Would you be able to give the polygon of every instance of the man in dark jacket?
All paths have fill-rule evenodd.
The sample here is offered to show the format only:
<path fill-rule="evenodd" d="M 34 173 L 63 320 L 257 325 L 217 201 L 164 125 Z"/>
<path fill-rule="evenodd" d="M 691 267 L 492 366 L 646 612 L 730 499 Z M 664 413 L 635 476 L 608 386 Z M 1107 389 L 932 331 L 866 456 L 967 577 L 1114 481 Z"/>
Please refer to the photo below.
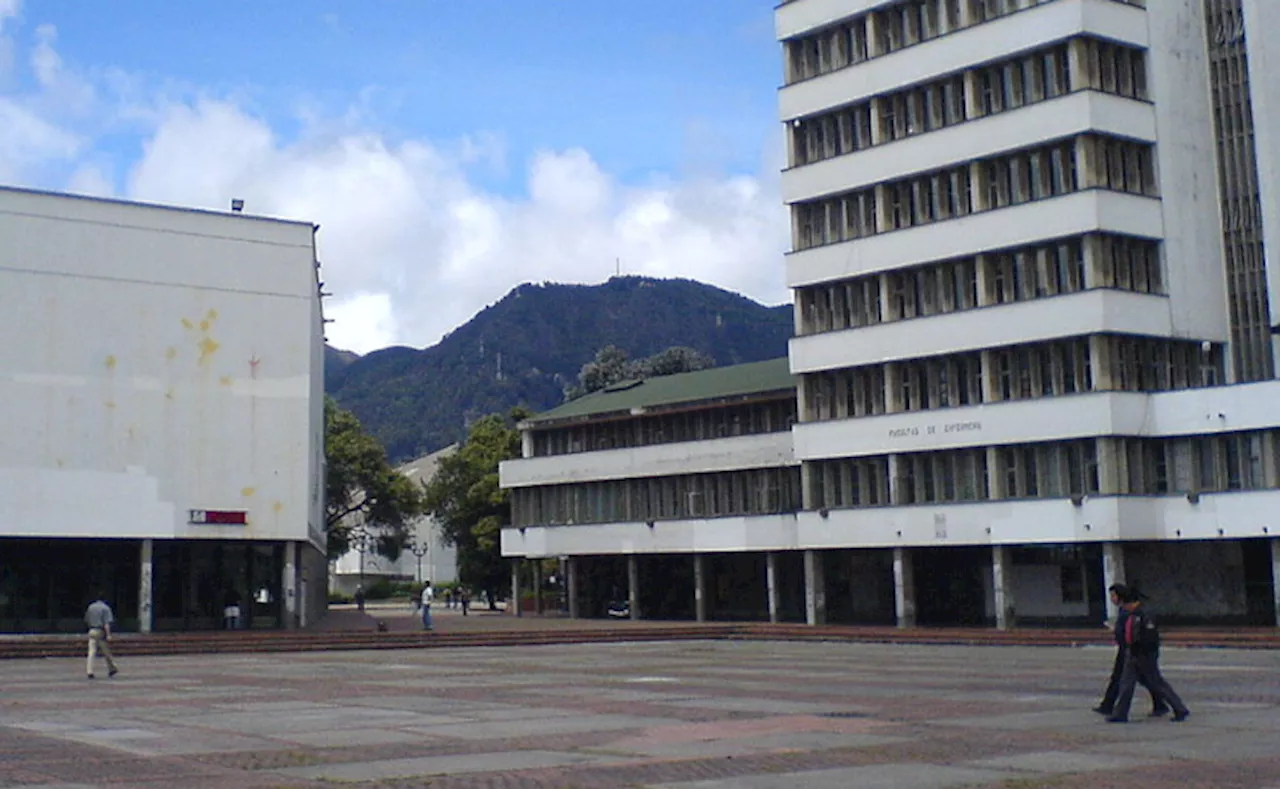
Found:
<path fill-rule="evenodd" d="M 1114 723 L 1127 722 L 1133 695 L 1138 681 L 1143 680 L 1154 696 L 1170 706 L 1174 713 L 1172 722 L 1184 722 L 1190 713 L 1180 697 L 1162 676 L 1158 664 L 1160 637 L 1154 620 L 1142 606 L 1140 593 L 1130 586 L 1121 596 L 1127 613 L 1122 630 L 1122 639 L 1127 652 L 1126 663 L 1120 680 L 1116 703 L 1113 713 L 1106 721 Z"/>
<path fill-rule="evenodd" d="M 1113 584 L 1109 589 L 1111 601 L 1117 608 L 1117 617 L 1114 629 L 1114 638 L 1117 649 L 1112 671 L 1101 702 L 1093 711 L 1108 717 L 1113 715 L 1121 678 L 1127 658 L 1127 652 L 1123 638 L 1123 630 L 1128 614 L 1121 597 L 1127 593 L 1127 587 L 1122 584 Z M 1153 706 L 1150 716 L 1157 717 L 1169 713 L 1169 707 L 1163 700 L 1157 697 L 1147 684 L 1145 677 L 1140 676 L 1137 681 L 1151 693 Z"/>

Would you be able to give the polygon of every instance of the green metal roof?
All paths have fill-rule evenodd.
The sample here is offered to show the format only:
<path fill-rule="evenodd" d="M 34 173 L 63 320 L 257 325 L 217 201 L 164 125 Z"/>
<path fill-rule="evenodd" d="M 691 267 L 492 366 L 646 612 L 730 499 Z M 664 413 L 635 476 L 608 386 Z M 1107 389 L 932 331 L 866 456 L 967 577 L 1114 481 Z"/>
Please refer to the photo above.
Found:
<path fill-rule="evenodd" d="M 790 372 L 788 359 L 783 357 L 765 361 L 619 383 L 569 402 L 531 418 L 528 423 L 532 425 L 629 412 L 633 410 L 707 401 L 795 389 L 795 379 Z"/>

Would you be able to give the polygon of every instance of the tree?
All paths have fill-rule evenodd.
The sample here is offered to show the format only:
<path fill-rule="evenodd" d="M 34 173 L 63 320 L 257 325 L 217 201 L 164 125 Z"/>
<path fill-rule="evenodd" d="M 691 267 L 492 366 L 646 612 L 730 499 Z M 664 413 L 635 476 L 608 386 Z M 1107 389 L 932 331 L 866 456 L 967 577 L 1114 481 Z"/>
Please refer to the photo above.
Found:
<path fill-rule="evenodd" d="M 500 540 L 501 528 L 511 523 L 509 494 L 499 486 L 499 465 L 502 461 L 521 457 L 521 437 L 514 425 L 532 415 L 527 409 L 516 408 L 506 417 L 496 414 L 485 416 L 472 424 L 467 438 L 457 452 L 442 459 L 436 473 L 425 486 L 425 506 L 440 526 L 443 540 L 457 548 L 459 578 L 464 584 L 486 592 L 492 606 L 507 579 L 508 565 L 501 555 Z"/>
<path fill-rule="evenodd" d="M 374 538 L 373 551 L 393 560 L 398 557 L 408 537 L 408 524 L 425 511 L 421 489 L 392 467 L 381 444 L 364 431 L 355 416 L 339 407 L 332 398 L 325 398 L 326 511 L 327 552 L 331 559 L 338 558 L 352 548 L 353 528 L 363 524 Z"/>
<path fill-rule="evenodd" d="M 598 351 L 594 359 L 583 366 L 578 374 L 578 383 L 567 388 L 565 394 L 566 402 L 624 381 L 649 378 L 707 369 L 715 366 L 715 360 L 706 354 L 685 346 L 674 346 L 644 359 L 630 360 L 628 352 L 610 344 Z"/>

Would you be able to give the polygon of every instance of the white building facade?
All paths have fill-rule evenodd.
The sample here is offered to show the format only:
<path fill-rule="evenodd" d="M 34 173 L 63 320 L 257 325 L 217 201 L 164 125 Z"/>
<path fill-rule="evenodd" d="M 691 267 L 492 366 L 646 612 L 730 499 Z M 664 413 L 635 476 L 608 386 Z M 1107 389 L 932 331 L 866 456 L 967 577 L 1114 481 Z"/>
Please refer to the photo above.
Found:
<path fill-rule="evenodd" d="M 1280 84 L 1265 79 L 1280 60 L 1280 43 L 1263 36 L 1280 22 L 1280 3 L 1250 0 L 788 0 L 775 10 L 786 75 L 778 97 L 789 149 L 782 185 L 793 228 L 785 275 L 796 296 L 796 333 L 788 354 L 797 397 L 797 422 L 776 449 L 800 467 L 800 498 L 790 512 L 680 519 L 679 513 L 646 519 L 587 506 L 571 521 L 519 506 L 524 489 L 578 503 L 582 484 L 682 473 L 710 474 L 755 456 L 691 434 L 681 443 L 621 450 L 580 442 L 544 458 L 535 450 L 539 431 L 555 425 L 556 411 L 526 426 L 526 459 L 503 465 L 503 483 L 517 497 L 515 528 L 503 531 L 504 554 L 520 557 L 565 556 L 598 565 L 636 601 L 646 585 L 645 562 L 668 561 L 656 583 L 701 601 L 707 593 L 705 566 L 731 556 L 741 560 L 729 586 L 772 620 L 938 624 L 1097 623 L 1107 616 L 1107 586 L 1135 582 L 1154 599 L 1165 619 L 1190 623 L 1275 625 L 1280 603 L 1280 385 L 1276 381 L 1278 266 L 1269 265 L 1269 241 L 1280 237 Z M 604 412 L 579 418 L 605 424 Z"/>
<path fill-rule="evenodd" d="M 0 631 L 82 630 L 84 605 L 100 594 L 112 603 L 124 629 L 171 630 L 223 627 L 226 606 L 239 606 L 241 627 L 295 627 L 321 615 L 327 583 L 323 505 L 323 325 L 313 224 L 0 188 L 0 375 L 5 417 L 0 423 Z"/>
<path fill-rule="evenodd" d="M 1263 0 L 792 0 L 776 9 L 786 75 L 779 101 L 789 145 L 783 188 L 794 228 L 786 275 L 796 295 L 797 325 L 789 356 L 799 380 L 800 420 L 793 437 L 805 480 L 802 545 L 892 549 L 899 623 L 1093 617 L 1109 582 L 1135 580 L 1176 619 L 1275 623 L 1280 454 L 1273 306 L 1277 285 L 1265 241 L 1280 231 L 1275 115 L 1280 87 L 1260 78 L 1280 52 L 1263 34 L 1280 21 L 1280 6 Z"/>

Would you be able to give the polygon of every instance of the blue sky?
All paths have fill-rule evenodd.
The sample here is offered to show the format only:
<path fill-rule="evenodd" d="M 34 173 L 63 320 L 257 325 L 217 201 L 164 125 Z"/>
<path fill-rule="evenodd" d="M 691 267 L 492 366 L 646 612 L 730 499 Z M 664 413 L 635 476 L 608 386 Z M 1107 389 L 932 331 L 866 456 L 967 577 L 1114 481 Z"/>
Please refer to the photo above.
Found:
<path fill-rule="evenodd" d="M 0 182 L 212 207 L 238 195 L 264 213 L 319 220 L 329 235 L 320 240 L 339 292 L 334 303 L 353 347 L 363 350 L 387 341 L 426 345 L 523 280 L 593 281 L 616 255 L 632 273 L 695 276 L 773 303 L 786 298 L 781 268 L 786 222 L 774 182 L 781 157 L 775 98 L 780 71 L 770 5 L 744 0 L 605 2 L 598 0 L 367 0 L 363 2 L 261 2 L 0 0 L 0 121 L 19 131 L 0 132 Z M 458 302 L 430 321 L 416 316 L 445 290 Z M 430 229 L 410 239 L 402 225 L 417 220 Z M 354 199 L 366 208 L 358 222 L 348 209 Z"/>

